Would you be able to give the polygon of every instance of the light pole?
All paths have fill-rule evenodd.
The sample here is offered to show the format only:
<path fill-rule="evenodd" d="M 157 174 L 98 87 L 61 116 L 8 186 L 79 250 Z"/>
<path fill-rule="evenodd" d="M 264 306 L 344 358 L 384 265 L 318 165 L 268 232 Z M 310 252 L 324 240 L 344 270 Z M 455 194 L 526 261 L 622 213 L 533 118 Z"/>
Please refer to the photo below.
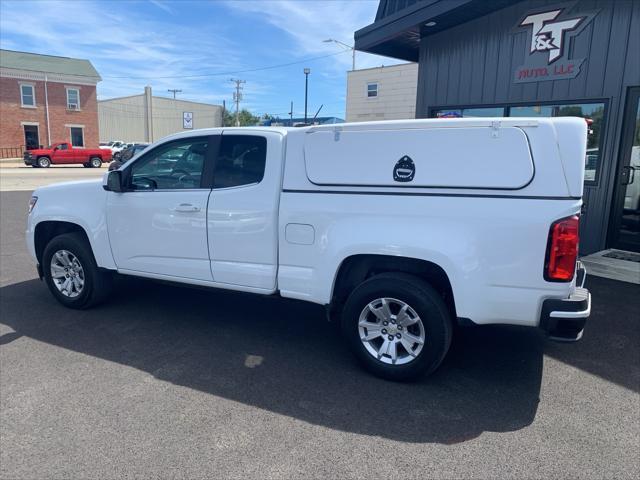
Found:
<path fill-rule="evenodd" d="M 355 70 L 355 58 L 356 52 L 355 47 L 347 44 L 338 40 L 330 38 L 323 41 L 325 43 L 335 43 L 352 51 L 352 70 Z"/>
<path fill-rule="evenodd" d="M 304 68 L 305 80 L 305 105 L 304 112 L 305 110 L 304 118 L 305 126 L 307 123 L 307 115 L 308 95 L 308 76 L 310 73 L 310 69 L 308 68 Z"/>

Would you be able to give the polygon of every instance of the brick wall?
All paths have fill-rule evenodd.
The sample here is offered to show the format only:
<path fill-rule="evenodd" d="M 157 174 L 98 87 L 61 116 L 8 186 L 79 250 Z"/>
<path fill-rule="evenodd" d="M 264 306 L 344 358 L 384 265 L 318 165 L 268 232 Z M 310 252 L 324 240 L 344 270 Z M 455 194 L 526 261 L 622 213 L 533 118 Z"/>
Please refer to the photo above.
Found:
<path fill-rule="evenodd" d="M 61 141 L 70 141 L 70 129 L 64 125 L 84 125 L 84 147 L 93 148 L 98 147 L 98 123 L 96 87 L 89 85 L 78 85 L 71 83 L 47 82 L 51 139 L 47 139 L 47 127 L 45 111 L 45 102 L 44 81 L 23 80 L 3 77 L 0 81 L 0 149 L 13 148 L 23 146 L 25 142 L 22 122 L 39 122 L 39 143 L 44 145 Z M 36 108 L 21 107 L 20 83 L 27 83 L 35 85 Z M 78 88 L 80 92 L 80 111 L 73 111 L 67 110 L 66 86 Z"/>

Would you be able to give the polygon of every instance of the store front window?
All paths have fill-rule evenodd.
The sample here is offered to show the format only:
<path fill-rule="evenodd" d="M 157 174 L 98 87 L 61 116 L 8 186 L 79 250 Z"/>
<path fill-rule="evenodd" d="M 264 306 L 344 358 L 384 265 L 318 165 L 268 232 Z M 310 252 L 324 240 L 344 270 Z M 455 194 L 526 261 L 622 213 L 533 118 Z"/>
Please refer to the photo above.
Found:
<path fill-rule="evenodd" d="M 584 118 L 588 124 L 587 154 L 585 161 L 585 182 L 594 183 L 597 178 L 597 172 L 600 162 L 600 149 L 603 123 L 605 114 L 605 103 L 587 103 L 581 104 L 535 105 L 516 106 L 445 109 L 434 110 L 432 116 L 444 118 L 459 117 L 516 117 L 554 117 L 571 116 Z"/>
<path fill-rule="evenodd" d="M 435 112 L 435 116 L 439 118 L 459 118 L 463 117 L 467 118 L 480 117 L 501 117 L 505 116 L 505 108 L 501 107 L 482 107 L 478 108 L 452 109 L 443 109 Z"/>

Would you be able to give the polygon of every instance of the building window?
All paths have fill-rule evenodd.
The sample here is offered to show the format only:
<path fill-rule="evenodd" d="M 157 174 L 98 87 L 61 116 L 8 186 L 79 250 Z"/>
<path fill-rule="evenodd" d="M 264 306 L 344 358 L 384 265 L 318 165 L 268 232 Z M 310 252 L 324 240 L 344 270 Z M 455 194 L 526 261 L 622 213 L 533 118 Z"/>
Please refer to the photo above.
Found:
<path fill-rule="evenodd" d="M 75 88 L 68 88 L 68 86 L 66 90 L 67 94 L 67 110 L 80 110 L 80 106 L 79 89 Z"/>
<path fill-rule="evenodd" d="M 481 107 L 479 108 L 451 109 L 436 110 L 435 116 L 439 118 L 459 118 L 466 117 L 464 118 L 485 117 L 501 117 L 505 116 L 505 109 L 502 107 Z"/>
<path fill-rule="evenodd" d="M 70 127 L 70 131 L 71 143 L 73 147 L 84 147 L 84 141 L 83 128 L 81 127 Z"/>
<path fill-rule="evenodd" d="M 368 98 L 377 97 L 378 95 L 378 83 L 368 83 L 367 86 L 367 96 Z"/>
<path fill-rule="evenodd" d="M 36 106 L 34 85 L 30 84 L 20 84 L 21 99 L 21 103 L 22 107 L 34 108 Z"/>

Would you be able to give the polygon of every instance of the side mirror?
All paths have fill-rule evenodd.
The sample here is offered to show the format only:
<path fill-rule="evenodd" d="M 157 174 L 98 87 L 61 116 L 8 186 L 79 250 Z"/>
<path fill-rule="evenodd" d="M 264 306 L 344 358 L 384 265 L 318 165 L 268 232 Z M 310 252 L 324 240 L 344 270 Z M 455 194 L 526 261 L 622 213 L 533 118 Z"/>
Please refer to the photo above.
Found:
<path fill-rule="evenodd" d="M 118 170 L 108 171 L 106 175 L 105 181 L 103 185 L 104 190 L 109 191 L 118 192 L 120 193 L 124 191 L 122 172 Z"/>
<path fill-rule="evenodd" d="M 117 160 L 114 160 L 109 164 L 108 171 L 118 170 L 121 167 L 123 163 L 121 161 Z"/>

